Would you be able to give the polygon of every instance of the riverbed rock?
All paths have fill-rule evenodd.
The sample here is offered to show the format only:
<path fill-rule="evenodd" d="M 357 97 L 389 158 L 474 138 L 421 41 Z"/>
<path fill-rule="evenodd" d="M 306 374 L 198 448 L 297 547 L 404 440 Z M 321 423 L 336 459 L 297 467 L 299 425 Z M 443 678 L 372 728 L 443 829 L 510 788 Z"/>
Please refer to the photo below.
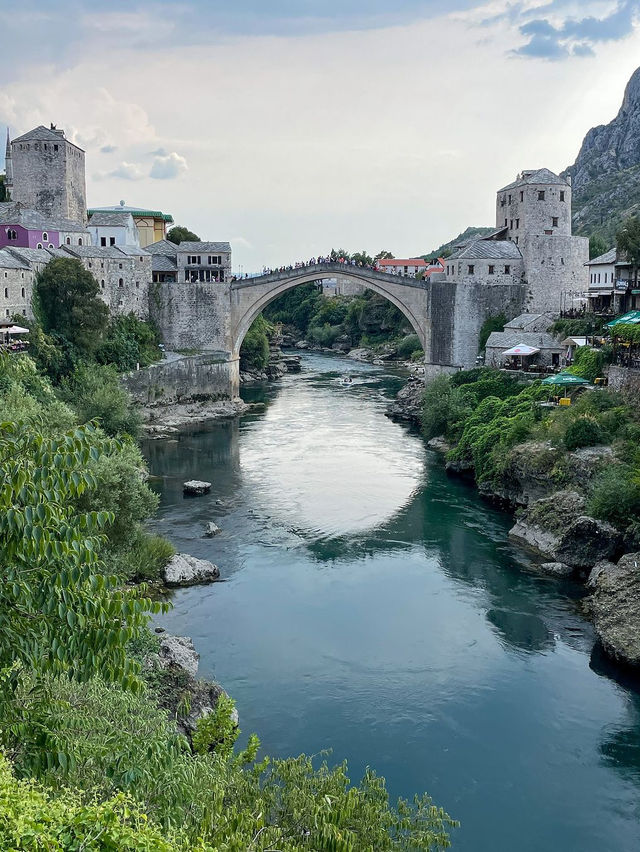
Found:
<path fill-rule="evenodd" d="M 164 570 L 164 581 L 167 586 L 187 586 L 210 583 L 219 578 L 220 573 L 218 567 L 209 561 L 196 558 L 190 555 L 178 553 L 174 555 L 167 565 Z"/>
<path fill-rule="evenodd" d="M 222 531 L 218 525 L 213 522 L 208 522 L 205 526 L 205 531 L 204 536 L 210 538 L 215 536 L 221 533 Z"/>
<path fill-rule="evenodd" d="M 549 576 L 558 577 L 568 577 L 572 575 L 574 570 L 572 567 L 564 563 L 558 562 L 546 562 L 539 565 L 538 567 L 541 572 Z"/>
<path fill-rule="evenodd" d="M 439 436 L 431 439 L 427 442 L 427 446 L 432 449 L 442 454 L 446 454 L 450 451 L 451 447 L 447 442 L 443 436 Z"/>
<path fill-rule="evenodd" d="M 597 585 L 597 580 L 604 571 L 609 571 L 615 568 L 615 563 L 607 560 L 602 560 L 595 564 L 591 570 L 584 586 L 589 590 L 594 591 Z"/>
<path fill-rule="evenodd" d="M 283 356 L 282 361 L 287 373 L 300 373 L 302 368 L 300 356 L 287 354 Z"/>
<path fill-rule="evenodd" d="M 599 574 L 595 582 L 595 590 L 589 601 L 589 605 L 596 632 L 606 653 L 614 659 L 625 664 L 636 666 L 640 666 L 640 552 L 624 555 L 615 565 L 604 568 Z"/>
<path fill-rule="evenodd" d="M 372 354 L 369 349 L 361 348 L 357 348 L 352 350 L 348 353 L 347 357 L 357 361 L 366 362 L 371 358 Z"/>
<path fill-rule="evenodd" d="M 161 666 L 165 668 L 172 666 L 183 670 L 193 677 L 197 674 L 199 662 L 199 655 L 196 651 L 191 638 L 164 634 L 160 642 L 160 648 L 158 654 Z"/>
<path fill-rule="evenodd" d="M 578 569 L 590 569 L 597 563 L 603 560 L 609 560 L 619 552 L 622 544 L 622 537 L 619 531 L 609 523 L 584 515 L 577 518 L 562 534 L 560 542 L 555 551 L 555 559 L 563 561 Z"/>
<path fill-rule="evenodd" d="M 308 341 L 304 340 L 299 340 L 299 341 L 295 343 L 295 348 L 302 350 L 306 350 L 310 348 L 310 345 Z"/>
<path fill-rule="evenodd" d="M 420 425 L 421 419 L 422 400 L 425 388 L 425 383 L 421 378 L 413 376 L 409 378 L 405 386 L 399 391 L 394 400 L 387 408 L 385 414 L 393 420 L 408 422 L 414 425 Z"/>
<path fill-rule="evenodd" d="M 197 480 L 191 480 L 183 483 L 183 492 L 185 495 L 194 496 L 203 495 L 210 492 L 211 487 L 211 483 L 209 482 Z"/>

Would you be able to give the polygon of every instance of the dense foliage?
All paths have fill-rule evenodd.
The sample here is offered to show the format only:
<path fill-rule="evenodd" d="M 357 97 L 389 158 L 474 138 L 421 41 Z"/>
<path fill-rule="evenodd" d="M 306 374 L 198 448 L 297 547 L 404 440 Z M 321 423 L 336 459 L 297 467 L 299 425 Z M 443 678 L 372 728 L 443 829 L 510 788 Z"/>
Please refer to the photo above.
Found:
<path fill-rule="evenodd" d="M 636 286 L 638 281 L 638 270 L 640 267 L 640 217 L 636 216 L 632 216 L 624 220 L 616 235 L 616 243 L 619 252 L 624 254 L 633 267 L 633 280 Z"/>
<path fill-rule="evenodd" d="M 53 258 L 36 277 L 34 299 L 34 310 L 45 332 L 52 333 L 69 342 L 81 355 L 92 356 L 103 339 L 108 323 L 108 307 L 98 298 L 99 286 L 95 278 L 82 265 L 79 260 L 70 258 Z"/>
<path fill-rule="evenodd" d="M 274 325 L 270 324 L 261 313 L 252 324 L 244 338 L 240 351 L 240 366 L 242 370 L 262 370 L 268 365 L 270 351 L 270 339 L 275 331 Z"/>
<path fill-rule="evenodd" d="M 200 240 L 199 236 L 184 226 L 174 226 L 167 232 L 166 239 L 171 242 L 178 244 L 185 241 L 194 241 L 196 242 Z"/>

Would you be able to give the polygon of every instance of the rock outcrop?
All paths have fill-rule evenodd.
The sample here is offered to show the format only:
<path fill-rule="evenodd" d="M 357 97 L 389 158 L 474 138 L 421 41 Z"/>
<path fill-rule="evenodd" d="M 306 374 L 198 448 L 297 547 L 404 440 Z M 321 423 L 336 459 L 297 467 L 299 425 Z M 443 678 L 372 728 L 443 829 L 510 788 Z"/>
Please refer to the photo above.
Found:
<path fill-rule="evenodd" d="M 205 529 L 204 536 L 210 538 L 215 536 L 221 533 L 222 531 L 218 525 L 213 522 L 209 522 L 205 525 Z"/>
<path fill-rule="evenodd" d="M 210 492 L 211 487 L 211 483 L 209 482 L 197 480 L 190 480 L 183 483 L 183 494 L 190 496 L 196 496 L 203 495 Z"/>
<path fill-rule="evenodd" d="M 164 581 L 167 586 L 186 586 L 206 584 L 218 579 L 220 575 L 219 568 L 209 561 L 196 558 L 187 554 L 174 554 L 164 570 Z"/>
<path fill-rule="evenodd" d="M 546 558 L 569 567 L 574 572 L 584 572 L 603 560 L 609 560 L 618 553 L 622 545 L 622 536 L 612 525 L 585 515 L 585 500 L 579 493 L 570 491 L 559 491 L 549 497 L 535 501 L 528 509 L 522 511 L 509 534 L 512 539 L 522 542 Z"/>
<path fill-rule="evenodd" d="M 406 384 L 399 392 L 394 400 L 387 408 L 385 414 L 393 420 L 408 422 L 419 426 L 422 404 L 422 400 L 425 388 L 425 381 L 416 377 L 410 377 Z"/>
<path fill-rule="evenodd" d="M 589 601 L 589 605 L 596 632 L 606 653 L 616 660 L 624 664 L 636 666 L 640 665 L 640 553 L 630 553 L 622 557 L 616 565 L 608 565 L 601 570 L 595 580 L 595 590 Z"/>
<path fill-rule="evenodd" d="M 599 231 L 612 242 L 616 227 L 623 217 L 640 210 L 640 67 L 632 76 L 627 85 L 621 108 L 615 119 L 608 124 L 594 127 L 587 133 L 575 163 L 562 174 L 572 178 L 573 188 L 574 233 L 588 233 Z M 608 211 L 606 227 L 601 226 L 601 211 Z"/>
<path fill-rule="evenodd" d="M 190 638 L 163 634 L 161 639 L 158 654 L 148 654 L 144 662 L 144 669 L 157 669 L 160 674 L 157 695 L 158 704 L 174 719 L 179 732 L 190 738 L 195 731 L 199 719 L 213 712 L 221 695 L 226 694 L 224 690 L 219 684 L 209 681 L 197 679 L 199 657 Z M 234 709 L 234 723 L 238 724 L 238 712 Z"/>

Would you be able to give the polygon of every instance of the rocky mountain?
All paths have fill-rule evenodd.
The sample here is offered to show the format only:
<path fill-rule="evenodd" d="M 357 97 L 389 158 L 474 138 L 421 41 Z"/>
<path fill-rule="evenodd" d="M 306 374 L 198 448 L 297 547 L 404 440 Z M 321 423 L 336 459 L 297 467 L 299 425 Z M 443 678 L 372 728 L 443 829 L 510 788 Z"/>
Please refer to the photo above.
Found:
<path fill-rule="evenodd" d="M 640 69 L 638 67 L 627 84 L 621 109 L 615 119 L 608 124 L 594 127 L 587 133 L 575 163 L 564 172 L 562 176 L 571 176 L 573 184 L 573 225 L 575 234 L 588 236 L 599 235 L 612 245 L 618 225 L 626 217 L 640 212 Z"/>

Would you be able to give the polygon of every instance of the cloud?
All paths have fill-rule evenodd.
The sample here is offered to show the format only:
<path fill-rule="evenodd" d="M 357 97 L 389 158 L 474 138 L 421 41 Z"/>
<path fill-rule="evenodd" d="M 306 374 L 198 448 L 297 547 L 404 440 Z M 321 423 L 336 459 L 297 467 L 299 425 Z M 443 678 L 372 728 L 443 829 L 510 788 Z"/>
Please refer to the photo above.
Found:
<path fill-rule="evenodd" d="M 130 181 L 135 181 L 140 180 L 146 177 L 144 171 L 136 164 L 122 161 L 118 167 L 108 172 L 99 172 L 94 174 L 94 178 L 98 180 L 118 179 Z"/>
<path fill-rule="evenodd" d="M 109 144 L 105 145 L 103 145 L 100 149 L 100 153 L 106 154 L 110 154 L 115 152 L 117 150 L 117 146 Z"/>
<path fill-rule="evenodd" d="M 162 147 L 159 148 L 153 151 L 149 152 L 149 156 L 161 157 L 165 157 L 169 154 L 168 153 L 166 149 Z"/>
<path fill-rule="evenodd" d="M 162 180 L 174 179 L 184 172 L 188 168 L 186 159 L 175 152 L 164 155 L 155 156 L 154 162 L 148 175 L 152 178 Z"/>
<path fill-rule="evenodd" d="M 555 0 L 545 6 L 529 9 L 529 14 L 539 14 L 543 12 L 556 13 L 556 17 L 551 20 L 539 17 L 528 21 L 519 27 L 520 34 L 530 39 L 523 45 L 512 52 L 516 55 L 541 58 L 552 60 L 565 59 L 570 56 L 581 57 L 591 57 L 595 55 L 594 45 L 610 41 L 618 41 L 630 35 L 634 30 L 634 25 L 640 6 L 640 0 L 620 0 L 612 11 L 599 17 L 592 14 L 581 17 L 557 17 L 557 11 L 568 5 L 567 0 Z"/>

